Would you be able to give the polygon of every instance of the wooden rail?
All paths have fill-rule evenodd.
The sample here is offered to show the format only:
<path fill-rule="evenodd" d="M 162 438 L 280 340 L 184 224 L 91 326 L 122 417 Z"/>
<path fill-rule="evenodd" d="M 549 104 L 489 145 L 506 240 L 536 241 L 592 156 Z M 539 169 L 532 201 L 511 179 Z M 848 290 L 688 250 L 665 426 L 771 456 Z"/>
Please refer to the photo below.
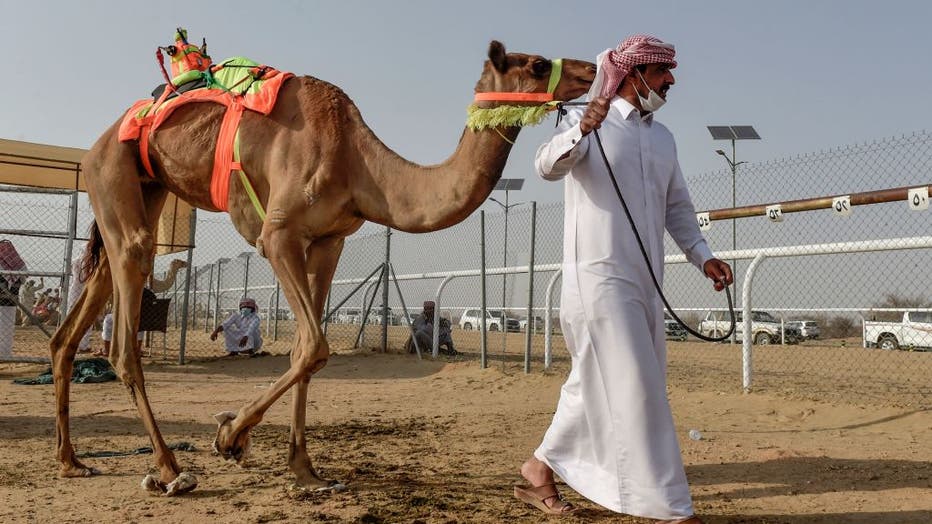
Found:
<path fill-rule="evenodd" d="M 732 208 L 726 208 L 707 211 L 710 221 L 757 216 L 767 216 L 767 207 L 780 204 L 783 214 L 798 212 L 832 208 L 836 198 L 846 196 L 850 197 L 850 207 L 906 200 L 909 198 L 908 194 L 911 189 L 926 187 L 928 192 L 932 195 L 932 184 L 926 186 L 920 185 L 842 195 L 820 197 L 767 204 L 762 204 Z"/>

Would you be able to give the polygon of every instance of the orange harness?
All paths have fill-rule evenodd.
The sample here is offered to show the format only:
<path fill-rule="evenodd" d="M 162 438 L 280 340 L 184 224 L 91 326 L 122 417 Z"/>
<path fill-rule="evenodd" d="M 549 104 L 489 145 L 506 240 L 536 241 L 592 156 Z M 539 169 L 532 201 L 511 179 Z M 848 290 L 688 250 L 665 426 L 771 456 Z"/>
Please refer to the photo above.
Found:
<path fill-rule="evenodd" d="M 247 191 L 252 191 L 241 165 L 237 148 L 238 128 L 244 110 L 251 110 L 266 116 L 272 111 L 283 83 L 295 75 L 265 66 L 256 67 L 256 80 L 263 81 L 260 91 L 240 94 L 221 89 L 199 89 L 185 92 L 171 99 L 167 99 L 172 90 L 166 88 L 159 100 L 153 103 L 152 99 L 143 99 L 134 103 L 124 116 L 119 129 L 119 142 L 138 140 L 141 163 L 149 176 L 155 178 L 148 151 L 151 137 L 179 106 L 196 102 L 210 102 L 222 104 L 227 108 L 222 121 L 215 152 L 210 188 L 211 202 L 220 211 L 228 211 L 229 181 L 233 172 L 239 172 L 247 186 Z"/>

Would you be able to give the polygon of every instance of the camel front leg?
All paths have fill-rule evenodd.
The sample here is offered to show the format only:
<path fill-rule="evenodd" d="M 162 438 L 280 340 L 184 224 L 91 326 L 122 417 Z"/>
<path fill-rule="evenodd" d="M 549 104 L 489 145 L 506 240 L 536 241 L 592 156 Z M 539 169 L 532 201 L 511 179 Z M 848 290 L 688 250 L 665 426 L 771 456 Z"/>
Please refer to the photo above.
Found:
<path fill-rule="evenodd" d="M 263 233 L 264 251 L 281 283 L 281 287 L 296 317 L 297 323 L 296 342 L 292 354 L 291 368 L 257 398 L 242 407 L 237 413 L 227 412 L 214 415 L 219 425 L 213 449 L 226 459 L 240 462 L 246 457 L 251 444 L 249 434 L 251 428 L 258 424 L 269 407 L 294 385 L 323 367 L 329 356 L 329 350 L 318 321 L 315 317 L 306 271 L 307 258 L 305 252 L 308 245 L 297 232 L 272 227 L 270 231 Z"/>
<path fill-rule="evenodd" d="M 95 468 L 86 466 L 76 458 L 70 435 L 70 387 L 74 360 L 79 342 L 104 307 L 112 291 L 112 285 L 108 262 L 103 254 L 97 268 L 87 282 L 84 290 L 72 307 L 60 328 L 51 339 L 50 345 L 56 401 L 56 455 L 60 464 L 59 477 L 87 477 L 101 473 Z"/>

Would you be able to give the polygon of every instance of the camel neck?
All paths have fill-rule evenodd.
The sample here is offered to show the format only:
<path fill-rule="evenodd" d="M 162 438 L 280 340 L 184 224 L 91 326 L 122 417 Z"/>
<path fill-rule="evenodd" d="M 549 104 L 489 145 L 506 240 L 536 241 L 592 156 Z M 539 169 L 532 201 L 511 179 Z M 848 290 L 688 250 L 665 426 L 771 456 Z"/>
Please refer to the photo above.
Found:
<path fill-rule="evenodd" d="M 466 127 L 454 153 L 440 164 L 424 166 L 407 161 L 383 144 L 367 126 L 363 125 L 356 144 L 367 168 L 353 186 L 353 198 L 360 211 L 368 220 L 384 224 L 401 231 L 414 232 L 432 231 L 454 225 L 467 217 L 485 201 L 501 175 L 512 145 L 493 129 L 473 130 Z M 517 126 L 499 129 L 504 136 L 513 141 L 520 130 Z"/>

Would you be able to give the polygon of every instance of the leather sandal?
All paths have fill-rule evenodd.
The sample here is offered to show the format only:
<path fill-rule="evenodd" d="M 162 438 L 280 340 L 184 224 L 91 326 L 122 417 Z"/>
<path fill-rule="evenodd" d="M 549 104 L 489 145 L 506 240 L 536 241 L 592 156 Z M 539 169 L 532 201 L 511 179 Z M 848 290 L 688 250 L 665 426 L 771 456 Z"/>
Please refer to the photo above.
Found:
<path fill-rule="evenodd" d="M 561 495 L 556 488 L 556 483 L 551 483 L 534 487 L 514 486 L 514 495 L 517 499 L 530 505 L 549 515 L 568 515 L 579 509 L 572 504 L 563 500 Z M 545 502 L 551 499 L 555 500 L 549 505 Z"/>

